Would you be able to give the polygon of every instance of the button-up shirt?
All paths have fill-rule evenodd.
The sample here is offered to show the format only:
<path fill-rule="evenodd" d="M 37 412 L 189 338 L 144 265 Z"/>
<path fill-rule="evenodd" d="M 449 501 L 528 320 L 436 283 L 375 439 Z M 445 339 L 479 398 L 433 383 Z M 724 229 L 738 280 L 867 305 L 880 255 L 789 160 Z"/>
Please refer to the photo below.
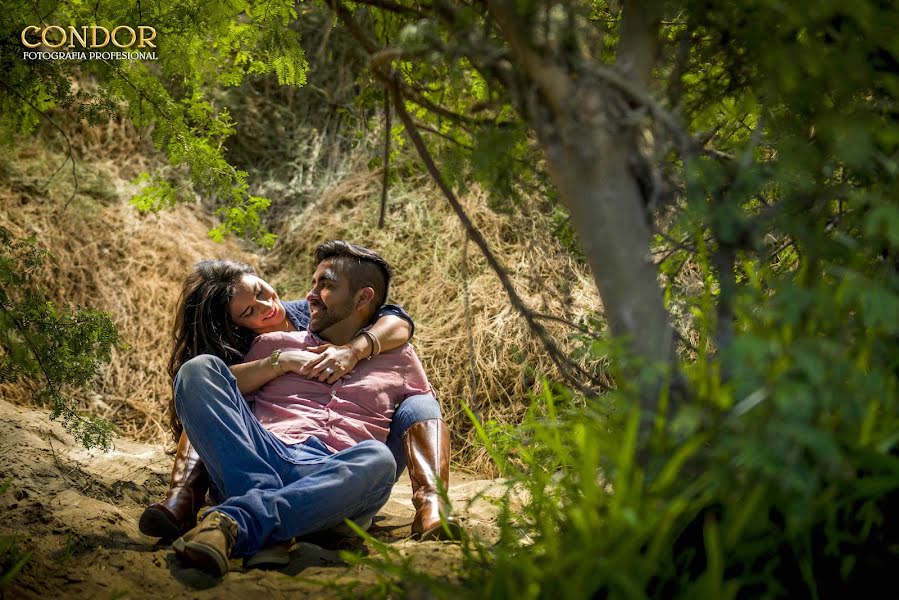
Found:
<path fill-rule="evenodd" d="M 385 442 L 396 407 L 406 398 L 413 395 L 431 393 L 431 388 L 420 361 L 409 343 L 395 349 L 358 362 L 352 373 L 331 384 L 290 373 L 277 377 L 246 397 L 260 423 L 286 444 L 296 444 L 313 435 L 334 451 L 342 450 L 366 439 L 373 439 Z M 296 332 L 273 332 L 257 336 L 244 360 L 248 362 L 269 356 L 275 350 L 306 349 L 324 342 L 309 331 Z"/>

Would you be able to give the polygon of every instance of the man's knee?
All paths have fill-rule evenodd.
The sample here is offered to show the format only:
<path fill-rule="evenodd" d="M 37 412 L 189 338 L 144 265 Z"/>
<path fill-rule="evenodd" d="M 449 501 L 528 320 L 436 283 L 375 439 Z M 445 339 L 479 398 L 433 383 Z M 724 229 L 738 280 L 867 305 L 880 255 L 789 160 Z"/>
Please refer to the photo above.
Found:
<path fill-rule="evenodd" d="M 441 419 L 442 417 L 439 403 L 432 394 L 421 394 L 406 398 L 399 406 L 394 414 L 391 429 L 396 435 L 400 435 L 413 424 L 417 422 L 433 419 Z"/>

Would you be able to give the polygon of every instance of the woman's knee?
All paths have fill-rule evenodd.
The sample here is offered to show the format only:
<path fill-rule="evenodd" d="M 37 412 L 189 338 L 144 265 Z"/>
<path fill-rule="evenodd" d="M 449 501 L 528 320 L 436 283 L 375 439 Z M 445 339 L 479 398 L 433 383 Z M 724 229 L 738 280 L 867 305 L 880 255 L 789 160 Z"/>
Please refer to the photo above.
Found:
<path fill-rule="evenodd" d="M 226 364 L 219 358 L 213 355 L 203 354 L 195 357 L 185 362 L 179 369 L 174 382 L 174 394 L 176 413 L 181 415 L 185 403 L 191 399 L 205 396 L 215 382 L 223 377 L 228 378 L 233 378 Z"/>
<path fill-rule="evenodd" d="M 219 358 L 213 355 L 207 354 L 203 354 L 190 359 L 181 365 L 177 373 L 175 379 L 175 389 L 189 387 L 205 382 L 210 375 L 219 374 L 229 370 L 226 364 Z"/>
<path fill-rule="evenodd" d="M 377 474 L 378 478 L 388 478 L 392 481 L 396 471 L 396 462 L 393 454 L 389 448 L 383 443 L 375 440 L 366 440 L 358 443 L 354 448 L 356 453 L 360 455 L 364 461 L 367 469 L 371 469 L 373 474 Z"/>

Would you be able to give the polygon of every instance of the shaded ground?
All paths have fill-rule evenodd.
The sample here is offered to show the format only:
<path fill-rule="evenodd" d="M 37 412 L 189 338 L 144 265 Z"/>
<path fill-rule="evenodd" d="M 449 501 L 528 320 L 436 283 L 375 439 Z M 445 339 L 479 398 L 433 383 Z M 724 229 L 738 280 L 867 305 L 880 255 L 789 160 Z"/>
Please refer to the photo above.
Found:
<path fill-rule="evenodd" d="M 168 546 L 138 532 L 137 520 L 145 505 L 164 496 L 172 460 L 160 447 L 119 439 L 112 453 L 89 453 L 76 446 L 60 425 L 50 421 L 45 413 L 18 407 L 0 399 L 0 482 L 11 479 L 10 487 L 0 498 L 0 538 L 14 536 L 17 553 L 32 552 L 28 562 L 9 587 L 1 592 L 3 598 L 246 598 L 261 592 L 267 597 L 353 597 L 376 594 L 381 585 L 375 571 L 367 567 L 350 567 L 340 559 L 336 539 L 300 540 L 291 551 L 291 563 L 279 571 L 244 570 L 240 560 L 231 560 L 231 571 L 220 581 L 182 566 Z M 404 553 L 422 571 L 452 578 L 459 563 L 459 546 L 445 542 L 416 542 L 408 539 L 413 513 L 407 476 L 402 477 L 369 533 Z M 501 484 L 453 473 L 450 496 L 467 532 L 489 539 L 493 534 L 494 507 L 483 499 L 468 502 L 480 493 L 499 496 Z M 356 540 L 353 547 L 364 552 L 373 550 Z"/>

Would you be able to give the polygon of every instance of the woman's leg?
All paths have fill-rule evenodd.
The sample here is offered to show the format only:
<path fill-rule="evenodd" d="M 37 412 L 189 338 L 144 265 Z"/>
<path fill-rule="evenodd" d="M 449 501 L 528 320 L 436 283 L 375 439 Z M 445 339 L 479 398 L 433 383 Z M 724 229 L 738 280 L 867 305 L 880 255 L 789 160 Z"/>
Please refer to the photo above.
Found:
<path fill-rule="evenodd" d="M 230 497 L 221 504 L 212 508 L 210 512 L 221 512 L 232 518 L 238 525 L 237 541 L 232 554 L 240 556 L 254 555 L 265 544 L 278 542 L 340 525 L 346 517 L 362 522 L 374 516 L 386 502 L 392 489 L 395 463 L 391 454 L 382 442 L 367 440 L 339 452 L 323 456 L 314 448 L 299 444 L 290 459 L 296 463 L 287 467 L 282 474 L 285 485 L 278 489 L 251 489 L 242 495 Z"/>
<path fill-rule="evenodd" d="M 147 536 L 174 539 L 197 525 L 197 514 L 204 504 L 209 484 L 209 478 L 205 467 L 183 431 L 182 432 L 175 458 L 170 480 L 170 488 L 165 498 L 160 502 L 152 504 L 146 508 L 139 520 L 139 530 Z"/>
<path fill-rule="evenodd" d="M 441 417 L 439 404 L 433 395 L 428 394 L 409 397 L 401 403 L 394 415 L 387 443 L 396 458 L 399 453 L 403 459 L 397 458 L 397 480 L 401 474 L 404 466 L 408 466 L 413 493 L 412 500 L 416 511 L 412 526 L 412 535 L 418 539 L 457 538 L 460 533 L 459 523 L 451 514 L 451 506 L 440 496 L 439 489 L 448 490 L 449 482 L 450 438 L 448 429 Z M 448 523 L 447 529 L 442 526 L 441 517 Z"/>

